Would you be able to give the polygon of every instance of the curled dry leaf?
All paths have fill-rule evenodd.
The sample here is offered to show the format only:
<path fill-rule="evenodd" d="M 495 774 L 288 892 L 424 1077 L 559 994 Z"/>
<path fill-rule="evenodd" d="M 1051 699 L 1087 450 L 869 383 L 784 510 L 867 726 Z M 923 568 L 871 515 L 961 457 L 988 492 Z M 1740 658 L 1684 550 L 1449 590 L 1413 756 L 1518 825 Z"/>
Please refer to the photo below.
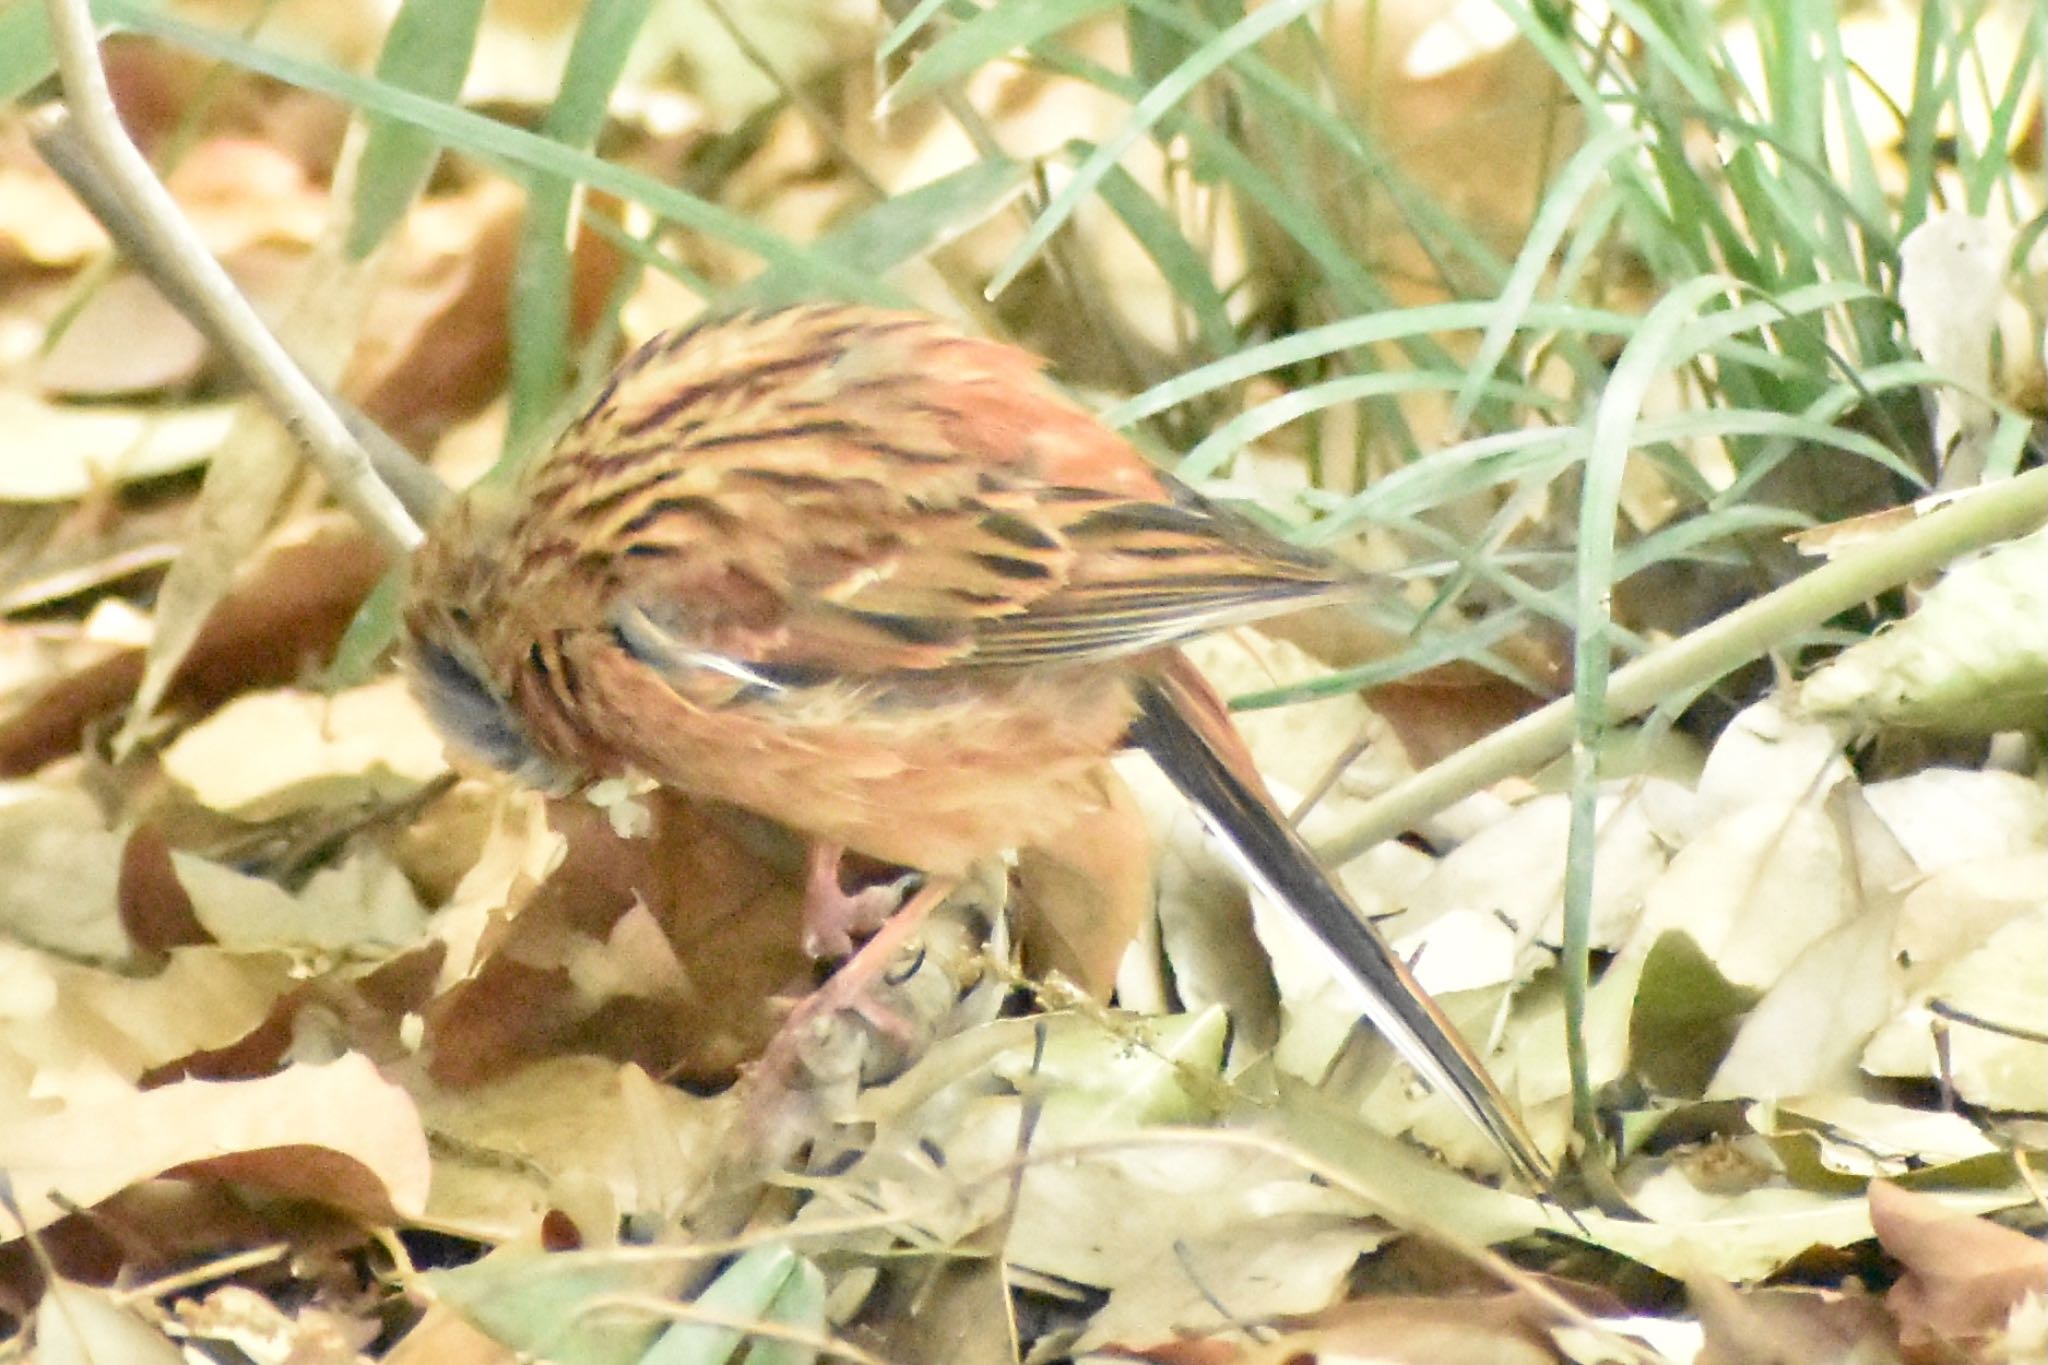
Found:
<path fill-rule="evenodd" d="M 1872 1224 L 1884 1251 L 1903 1264 L 1906 1272 L 1885 1299 L 1899 1322 L 1902 1343 L 1911 1348 L 1937 1344 L 1965 1350 L 1981 1349 L 2003 1331 L 2014 1312 L 2026 1298 L 2048 1296 L 2048 1246 L 2021 1233 L 1953 1209 L 1931 1195 L 1910 1192 L 1888 1181 L 1873 1181 L 1868 1194 Z"/>
<path fill-rule="evenodd" d="M 1890 725 L 1955 734 L 1978 734 L 2037 725 L 2048 686 L 2048 531 L 2043 529 L 1955 567 L 1927 592 L 1917 611 L 1888 630 L 1844 651 L 1802 683 L 1795 700 L 1811 716 L 1842 721 L 1864 730 Z"/>
<path fill-rule="evenodd" d="M 164 771 L 206 808 L 244 820 L 257 821 L 308 810 L 403 798 L 447 771 L 440 739 L 410 696 L 403 678 L 391 676 L 330 696 L 294 690 L 253 693 L 237 699 L 181 735 L 163 752 Z"/>
<path fill-rule="evenodd" d="M 2041 1002 L 2048 999 L 2048 906 L 2038 905 L 2017 915 L 1986 937 L 1981 946 L 1946 965 L 1914 995 L 1912 1004 L 1871 1038 L 1861 1060 L 1865 1070 L 1877 1075 L 1945 1079 L 1965 1101 L 1996 1110 L 2026 1112 L 2048 1111 L 2048 1043 L 2041 1035 Z"/>
<path fill-rule="evenodd" d="M 201 710 L 254 687 L 283 684 L 303 678 L 308 667 L 324 661 L 383 569 L 383 557 L 360 530 L 340 516 L 320 516 L 297 522 L 272 536 L 254 560 L 242 566 L 227 596 L 211 614 L 174 678 L 168 696 L 172 703 Z M 47 681 L 42 687 L 12 698 L 0 716 L 0 776 L 25 774 L 78 750 L 88 724 L 117 710 L 133 693 L 142 675 L 142 650 L 128 649 Z"/>
<path fill-rule="evenodd" d="M 138 1181 L 178 1169 L 256 1184 L 278 1192 L 332 1203 L 378 1218 L 417 1217 L 425 1208 L 429 1169 L 425 1139 L 412 1101 L 360 1055 L 351 1054 L 324 1066 L 299 1064 L 262 1079 L 228 1083 L 185 1081 L 152 1090 L 109 1095 L 0 1123 L 0 1164 L 10 1171 L 23 1218 L 31 1230 L 62 1216 L 68 1204 L 89 1206 Z"/>

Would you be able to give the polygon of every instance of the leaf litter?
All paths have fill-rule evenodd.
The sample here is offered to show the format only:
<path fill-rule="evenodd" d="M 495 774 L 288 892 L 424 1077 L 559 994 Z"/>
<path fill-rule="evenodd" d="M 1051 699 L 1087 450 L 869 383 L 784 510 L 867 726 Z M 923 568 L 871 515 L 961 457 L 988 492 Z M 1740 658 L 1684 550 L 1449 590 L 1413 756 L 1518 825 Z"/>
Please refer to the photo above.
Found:
<path fill-rule="evenodd" d="M 1020 856 L 1016 940 L 977 945 L 1007 889 L 986 886 L 887 1000 L 906 1036 L 822 1039 L 813 1148 L 794 1168 L 749 1168 L 756 1119 L 724 1088 L 812 977 L 796 948 L 799 851 L 775 830 L 656 794 L 638 838 L 594 810 L 450 772 L 410 700 L 388 676 L 329 696 L 308 683 L 378 571 L 359 535 L 291 507 L 283 489 L 203 602 L 149 631 L 79 628 L 52 650 L 47 622 L 0 625 L 14 672 L 0 701 L 0 1012 L 0 1165 L 53 1273 L 16 1254 L 0 1277 L 18 1316 L 34 1301 L 41 1359 L 173 1359 L 173 1342 L 234 1341 L 258 1359 L 512 1359 L 516 1349 L 564 1360 L 728 1359 L 748 1328 L 861 1342 L 885 1357 L 1011 1360 L 1017 1348 L 1146 1359 L 1890 1359 L 1937 1342 L 2015 1359 L 2044 1335 L 2039 1242 L 1981 1215 L 2037 1207 L 2048 1067 L 2037 1015 L 2048 994 L 2048 807 L 2035 780 L 1987 768 L 1940 767 L 1865 785 L 1845 760 L 1845 735 L 1776 700 L 1753 706 L 1680 776 L 1617 776 L 1602 787 L 1588 1046 L 1629 1207 L 1564 1217 L 1498 1182 L 1494 1154 L 1354 1024 L 1315 950 L 1217 869 L 1197 830 L 1140 767 L 1120 770 L 1133 795 L 1089 839 Z M 1414 841 L 1381 845 L 1342 873 L 1559 1156 L 1570 1128 L 1557 980 L 1564 798 L 1525 781 L 1469 799 Z M 483 411 L 502 348 L 504 247 L 517 200 L 474 180 L 428 200 L 348 382 L 426 448 Z M 0 497 L 67 501 L 191 468 L 218 450 L 229 411 L 215 402 L 107 403 L 102 395 L 191 373 L 170 349 L 126 377 L 51 369 L 6 399 L 45 462 L 0 461 Z M 1393 689 L 1243 718 L 1283 801 L 1317 789 L 1342 755 L 1369 742 L 1306 817 L 1311 837 L 1457 739 L 1422 693 Z M 316 248 L 327 210 L 256 144 L 204 143 L 191 194 L 224 251 Z M 12 211 L 50 198 L 32 163 L 0 156 L 0 248 L 11 265 L 67 269 L 98 247 L 76 216 Z M 1198 651 L 1227 694 L 1322 676 L 1324 663 L 1250 631 Z M 789 139 L 740 188 L 786 216 L 819 217 L 802 139 Z M 104 748 L 159 633 L 182 636 L 128 754 Z M 1046 318 L 1039 344 L 1115 375 L 1083 319 Z M 1800 700 L 1865 721 L 1899 714 L 1884 686 Z M 109 1292 L 199 1265 L 224 1268 L 197 1291 Z M 1046 87 L 1007 75 L 1023 119 L 1047 117 Z M 1118 298 L 1134 330 L 1163 338 L 1154 303 Z M 1856 1289 L 1877 1248 L 1891 1260 L 1887 1295 Z M 1129 873 L 1148 837 L 1161 861 L 1156 893 Z M 747 80 L 705 98 L 759 99 Z"/>

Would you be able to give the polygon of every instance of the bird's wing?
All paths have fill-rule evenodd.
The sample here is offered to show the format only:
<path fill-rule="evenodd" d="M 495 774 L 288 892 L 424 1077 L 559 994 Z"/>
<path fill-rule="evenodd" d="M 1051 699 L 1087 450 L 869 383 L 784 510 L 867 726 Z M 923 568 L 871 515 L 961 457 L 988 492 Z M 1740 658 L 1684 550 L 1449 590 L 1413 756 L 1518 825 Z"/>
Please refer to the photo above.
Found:
<path fill-rule="evenodd" d="M 822 306 L 727 320 L 642 348 L 536 473 L 529 499 L 567 556 L 579 545 L 608 546 L 615 603 L 642 641 L 667 642 L 669 659 L 725 659 L 764 676 L 851 675 L 1013 667 L 1126 656 L 1296 605 L 1360 592 L 1362 581 L 1325 556 L 1302 550 L 1177 485 L 1040 376 L 1036 359 L 1017 349 L 961 336 L 922 317 Z"/>

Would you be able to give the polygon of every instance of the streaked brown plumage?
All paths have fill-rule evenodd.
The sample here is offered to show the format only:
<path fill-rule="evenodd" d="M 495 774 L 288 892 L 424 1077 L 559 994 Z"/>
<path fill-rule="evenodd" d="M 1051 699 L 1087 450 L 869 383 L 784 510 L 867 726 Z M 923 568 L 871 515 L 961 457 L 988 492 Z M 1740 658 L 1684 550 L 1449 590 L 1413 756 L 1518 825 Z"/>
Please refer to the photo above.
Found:
<path fill-rule="evenodd" d="M 415 675 L 431 711 L 459 745 L 554 788 L 627 769 L 774 818 L 821 844 L 952 877 L 980 858 L 1051 835 L 1073 818 L 1092 768 L 1134 732 L 1186 788 L 1209 756 L 1242 788 L 1213 823 L 1268 822 L 1284 833 L 1222 708 L 1173 644 L 1198 633 L 1362 591 L 1360 578 L 1331 559 L 1294 547 L 1173 482 L 1043 378 L 1036 358 L 917 315 L 830 304 L 743 315 L 656 337 L 624 363 L 582 417 L 509 489 L 472 489 L 435 525 L 417 562 L 406 612 Z M 1414 1063 L 1469 1110 L 1526 1173 L 1543 1171 L 1532 1146 L 1480 1068 L 1293 840 L 1278 877 L 1318 883 L 1304 916 L 1351 918 L 1352 930 L 1319 928 L 1352 966 L 1370 994 L 1412 993 L 1412 1004 L 1371 1011 Z"/>

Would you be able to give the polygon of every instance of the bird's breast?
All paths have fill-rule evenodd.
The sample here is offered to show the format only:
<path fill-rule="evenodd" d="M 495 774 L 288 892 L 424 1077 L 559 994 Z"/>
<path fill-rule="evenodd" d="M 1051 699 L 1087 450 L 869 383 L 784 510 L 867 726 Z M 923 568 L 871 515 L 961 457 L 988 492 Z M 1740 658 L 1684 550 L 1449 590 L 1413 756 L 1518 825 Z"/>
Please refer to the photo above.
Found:
<path fill-rule="evenodd" d="M 1065 827 L 1100 795 L 1093 768 L 1121 745 L 1136 708 L 1126 677 L 1103 667 L 940 678 L 840 677 L 762 685 L 711 667 L 684 676 L 651 667 L 615 641 L 592 636 L 566 652 L 582 690 L 580 719 L 590 742 L 667 786 L 743 807 L 809 835 L 885 861 L 945 874 L 962 873 L 977 859 L 1025 844 Z"/>

